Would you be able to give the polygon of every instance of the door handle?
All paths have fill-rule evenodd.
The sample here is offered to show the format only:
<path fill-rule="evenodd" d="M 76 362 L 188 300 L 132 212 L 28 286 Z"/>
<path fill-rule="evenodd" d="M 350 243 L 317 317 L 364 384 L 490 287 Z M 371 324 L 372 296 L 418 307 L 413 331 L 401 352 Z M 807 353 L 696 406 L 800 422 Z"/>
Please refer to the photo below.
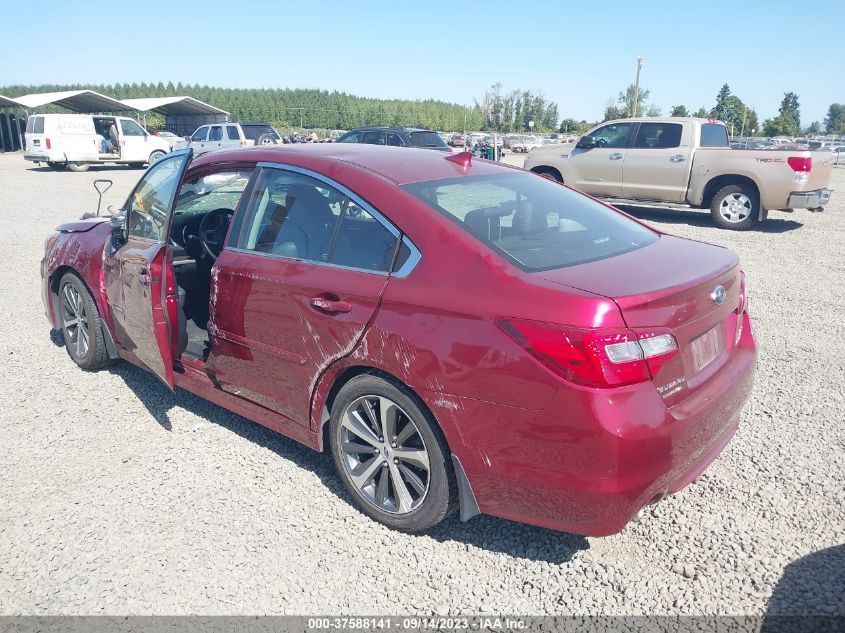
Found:
<path fill-rule="evenodd" d="M 609 160 L 618 160 L 623 158 L 623 155 L 620 153 L 613 153 L 608 156 Z"/>
<path fill-rule="evenodd" d="M 151 281 L 151 276 L 148 274 L 139 274 L 138 278 L 140 285 L 147 287 L 150 285 Z"/>
<path fill-rule="evenodd" d="M 675 162 L 682 162 L 686 160 L 686 156 L 682 154 L 677 154 L 670 157 L 670 161 Z"/>
<path fill-rule="evenodd" d="M 351 304 L 347 302 L 323 297 L 316 297 L 311 299 L 311 306 L 319 310 L 328 313 L 347 313 L 351 312 L 352 308 Z"/>

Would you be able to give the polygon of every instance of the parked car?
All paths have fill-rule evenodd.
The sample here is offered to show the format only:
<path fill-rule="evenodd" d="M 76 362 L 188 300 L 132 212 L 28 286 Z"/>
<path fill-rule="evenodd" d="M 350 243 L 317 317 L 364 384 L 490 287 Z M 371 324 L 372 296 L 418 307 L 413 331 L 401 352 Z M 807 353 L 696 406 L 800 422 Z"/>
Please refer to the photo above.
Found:
<path fill-rule="evenodd" d="M 463 134 L 457 133 L 453 133 L 447 144 L 453 147 L 463 147 L 465 142 Z"/>
<path fill-rule="evenodd" d="M 190 150 L 172 153 L 150 166 L 116 216 L 63 224 L 46 241 L 41 268 L 43 301 L 51 326 L 62 331 L 69 356 L 83 369 L 96 370 L 121 357 L 154 373 L 170 388 L 178 386 L 317 449 L 330 451 L 342 481 L 360 510 L 391 528 L 414 531 L 431 528 L 456 509 L 464 520 L 481 513 L 591 536 L 616 533 L 644 507 L 691 483 L 730 442 L 752 385 L 757 353 L 747 310 L 744 277 L 735 254 L 725 248 L 663 234 L 583 194 L 536 175 L 468 156 L 399 148 L 311 144 L 247 149 L 191 159 Z"/>
<path fill-rule="evenodd" d="M 419 128 L 393 127 L 362 127 L 351 130 L 337 139 L 336 143 L 356 143 L 430 149 L 449 152 L 449 147 L 437 133 L 433 131 Z"/>
<path fill-rule="evenodd" d="M 185 139 L 184 138 L 173 133 L 165 130 L 151 130 L 151 133 L 159 138 L 164 140 L 170 144 L 171 148 L 173 148 L 178 144 L 184 143 Z"/>
<path fill-rule="evenodd" d="M 204 125 L 198 128 L 191 137 L 187 145 L 197 155 L 212 151 L 256 145 L 276 144 L 281 143 L 281 137 L 278 133 L 269 123 L 259 122 L 232 122 Z"/>
<path fill-rule="evenodd" d="M 797 143 L 781 143 L 770 146 L 768 150 L 785 151 L 806 151 L 810 149 L 807 144 Z"/>
<path fill-rule="evenodd" d="M 151 134 L 136 121 L 130 118 L 117 116 L 81 114 L 40 114 L 27 117 L 24 158 L 37 164 L 46 163 L 50 168 L 58 170 L 69 169 L 76 172 L 88 171 L 90 164 L 115 163 L 141 167 L 156 160 L 172 149 L 170 143 Z"/>
<path fill-rule="evenodd" d="M 714 222 L 724 229 L 747 230 L 766 217 L 769 210 L 803 208 L 821 212 L 830 199 L 831 192 L 828 188 L 832 167 L 830 162 L 808 151 L 792 150 L 790 155 L 780 151 L 758 150 L 741 152 L 730 149 L 724 124 L 707 119 L 669 117 L 628 119 L 606 122 L 588 132 L 576 144 L 538 147 L 527 154 L 523 167 L 566 183 L 587 193 L 618 204 L 644 204 L 679 208 L 709 208 Z"/>

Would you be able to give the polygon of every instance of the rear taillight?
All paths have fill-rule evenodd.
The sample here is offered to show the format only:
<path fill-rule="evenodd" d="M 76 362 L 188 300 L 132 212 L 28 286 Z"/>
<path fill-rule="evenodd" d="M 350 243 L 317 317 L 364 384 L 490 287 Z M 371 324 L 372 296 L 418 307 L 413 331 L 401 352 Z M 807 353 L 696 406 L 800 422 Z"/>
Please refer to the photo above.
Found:
<path fill-rule="evenodd" d="M 47 149 L 51 149 L 51 141 L 49 137 L 45 139 L 46 150 Z"/>
<path fill-rule="evenodd" d="M 630 330 L 622 328 L 588 329 L 517 319 L 501 319 L 496 322 L 500 329 L 551 371 L 571 382 L 592 387 L 613 387 L 643 382 L 652 378 L 664 363 L 678 355 L 678 345 L 672 333 L 664 328 Z"/>
<path fill-rule="evenodd" d="M 812 167 L 812 157 L 803 157 L 793 156 L 787 158 L 788 165 L 796 172 L 810 172 Z"/>

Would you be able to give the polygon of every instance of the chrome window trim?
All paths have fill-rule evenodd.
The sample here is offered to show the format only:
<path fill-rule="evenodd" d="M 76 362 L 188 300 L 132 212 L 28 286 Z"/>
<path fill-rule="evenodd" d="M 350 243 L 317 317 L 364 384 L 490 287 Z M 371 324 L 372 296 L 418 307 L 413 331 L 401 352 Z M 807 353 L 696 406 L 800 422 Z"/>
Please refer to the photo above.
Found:
<path fill-rule="evenodd" d="M 291 257 L 286 256 L 273 253 L 269 253 L 234 247 L 229 246 L 225 246 L 223 250 L 235 252 L 248 255 L 253 255 L 285 261 L 309 265 L 310 264 L 329 267 L 338 269 L 377 275 L 382 276 L 390 276 L 390 272 L 365 269 L 335 264 L 328 262 Z"/>
<path fill-rule="evenodd" d="M 421 259 L 422 255 L 418 248 L 413 244 L 407 236 L 403 234 L 401 242 L 410 249 L 410 254 L 408 258 L 402 266 L 397 270 L 390 275 L 398 278 L 406 278 L 414 269 Z"/>

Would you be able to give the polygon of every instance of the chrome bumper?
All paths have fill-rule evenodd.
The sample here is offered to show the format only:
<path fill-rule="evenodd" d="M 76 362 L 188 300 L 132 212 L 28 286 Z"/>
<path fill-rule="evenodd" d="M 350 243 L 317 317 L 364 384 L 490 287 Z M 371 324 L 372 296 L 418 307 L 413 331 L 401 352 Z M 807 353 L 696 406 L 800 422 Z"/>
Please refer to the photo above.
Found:
<path fill-rule="evenodd" d="M 825 206 L 830 200 L 832 191 L 828 189 L 821 189 L 813 191 L 791 193 L 788 200 L 788 208 L 793 209 L 800 208 L 813 209 Z"/>

